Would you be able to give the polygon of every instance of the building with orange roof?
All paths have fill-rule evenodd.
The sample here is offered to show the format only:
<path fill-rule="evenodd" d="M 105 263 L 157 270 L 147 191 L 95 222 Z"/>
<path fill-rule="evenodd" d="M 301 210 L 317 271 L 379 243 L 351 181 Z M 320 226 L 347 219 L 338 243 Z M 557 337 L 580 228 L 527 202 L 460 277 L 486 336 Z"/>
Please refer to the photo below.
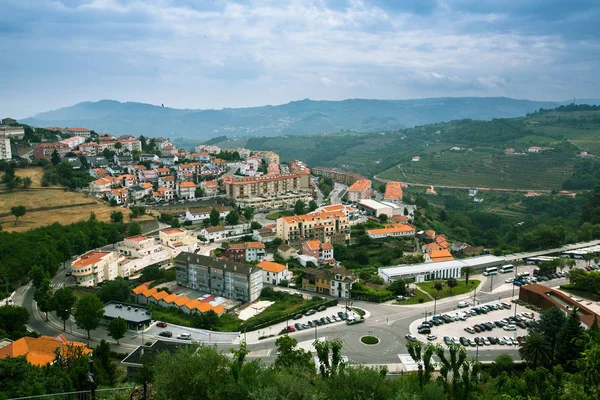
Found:
<path fill-rule="evenodd" d="M 355 182 L 348 188 L 347 193 L 349 201 L 356 203 L 361 200 L 366 199 L 371 199 L 371 186 L 372 182 L 368 179 L 360 179 Z"/>
<path fill-rule="evenodd" d="M 112 280 L 119 276 L 120 263 L 123 259 L 123 256 L 115 252 L 98 251 L 92 250 L 80 256 L 71 263 L 71 268 L 72 276 L 75 278 L 78 285 L 90 287 L 106 280 Z"/>
<path fill-rule="evenodd" d="M 436 243 L 428 243 L 422 245 L 421 248 L 423 252 L 430 252 L 434 250 L 441 250 L 445 249 L 438 244 Z"/>
<path fill-rule="evenodd" d="M 389 237 L 414 237 L 416 233 L 416 228 L 409 224 L 397 224 L 399 225 L 394 225 L 388 228 L 377 229 L 367 230 L 366 232 L 368 236 L 372 239 L 379 239 Z"/>
<path fill-rule="evenodd" d="M 384 196 L 384 201 L 386 201 L 395 204 L 402 204 L 403 200 L 403 190 L 400 182 L 390 181 L 386 183 L 386 190 Z"/>
<path fill-rule="evenodd" d="M 29 364 L 41 367 L 53 363 L 56 357 L 56 351 L 59 350 L 63 356 L 70 354 L 69 347 L 78 347 L 82 349 L 81 355 L 85 356 L 93 352 L 87 347 L 85 343 L 68 341 L 64 335 L 60 334 L 55 337 L 45 336 L 41 336 L 37 338 L 29 337 L 24 337 L 11 343 L 4 347 L 0 348 L 0 358 L 4 359 L 24 356 Z"/>
<path fill-rule="evenodd" d="M 121 139 L 117 142 L 122 144 L 122 149 L 126 150 L 130 152 L 137 151 L 142 151 L 142 145 L 140 140 L 136 139 Z"/>
<path fill-rule="evenodd" d="M 313 257 L 320 262 L 326 262 L 334 260 L 334 249 L 332 244 L 327 242 L 324 243 L 318 240 L 308 240 L 302 243 L 302 254 Z"/>
<path fill-rule="evenodd" d="M 213 197 L 217 196 L 219 188 L 218 182 L 214 180 L 208 180 L 210 181 L 205 181 L 201 182 L 200 186 L 204 192 L 204 196 L 207 197 Z"/>
<path fill-rule="evenodd" d="M 178 195 L 180 199 L 192 200 L 195 199 L 196 186 L 197 185 L 192 182 L 179 182 L 177 185 L 177 189 Z"/>
<path fill-rule="evenodd" d="M 159 300 L 158 304 L 164 307 L 168 307 L 175 306 L 175 302 L 180 296 L 174 293 L 172 293 Z"/>
<path fill-rule="evenodd" d="M 264 261 L 256 265 L 263 271 L 263 282 L 268 284 L 277 285 L 283 280 L 291 280 L 292 275 L 287 266 L 274 262 L 268 261 Z"/>
<path fill-rule="evenodd" d="M 426 258 L 430 260 L 432 262 L 449 261 L 454 260 L 454 258 L 448 249 L 442 249 L 440 250 L 430 250 L 432 251 L 426 253 Z"/>
<path fill-rule="evenodd" d="M 66 133 L 75 136 L 79 136 L 83 137 L 88 138 L 92 135 L 89 129 L 80 127 L 70 127 L 72 128 L 67 128 L 62 131 Z"/>
<path fill-rule="evenodd" d="M 181 251 L 194 252 L 198 249 L 198 241 L 195 235 L 183 228 L 168 228 L 159 231 L 159 238 L 160 242 L 168 251 L 171 259 L 177 256 Z"/>
<path fill-rule="evenodd" d="M 236 243 L 232 243 L 228 244 L 226 249 L 223 254 L 224 258 L 234 261 L 241 262 L 252 262 L 257 261 L 259 262 L 263 261 L 265 254 L 265 244 L 257 241 L 251 241 L 253 242 Z"/>
<path fill-rule="evenodd" d="M 164 201 L 168 202 L 174 200 L 175 196 L 175 191 L 173 188 L 163 187 L 159 187 L 154 193 L 154 198 L 158 201 Z"/>
<path fill-rule="evenodd" d="M 284 217 L 277 219 L 276 224 L 276 236 L 289 243 L 300 246 L 301 242 L 308 240 L 318 240 L 322 242 L 345 243 L 350 239 L 350 226 L 348 216 L 342 212 L 338 211 L 332 212 L 314 212 L 309 214 L 303 215 Z"/>
<path fill-rule="evenodd" d="M 191 301 L 190 299 L 185 296 L 179 296 L 174 302 L 174 303 L 177 307 L 181 307 L 187 303 Z"/>
<path fill-rule="evenodd" d="M 394 216 L 389 219 L 390 221 L 390 222 L 398 224 L 405 224 L 409 223 L 409 219 L 407 216 L 401 215 L 397 215 L 399 216 Z"/>
<path fill-rule="evenodd" d="M 128 195 L 129 193 L 127 189 L 123 188 L 116 188 L 106 193 L 106 197 L 109 202 L 110 202 L 114 199 L 117 205 L 126 204 L 128 203 Z"/>
<path fill-rule="evenodd" d="M 96 197 L 102 197 L 108 192 L 117 185 L 117 183 L 114 178 L 110 177 L 101 178 L 94 181 L 90 182 L 89 187 L 90 194 Z"/>
<path fill-rule="evenodd" d="M 541 195 L 542 194 L 532 191 L 527 192 L 524 196 L 527 197 L 537 197 Z"/>

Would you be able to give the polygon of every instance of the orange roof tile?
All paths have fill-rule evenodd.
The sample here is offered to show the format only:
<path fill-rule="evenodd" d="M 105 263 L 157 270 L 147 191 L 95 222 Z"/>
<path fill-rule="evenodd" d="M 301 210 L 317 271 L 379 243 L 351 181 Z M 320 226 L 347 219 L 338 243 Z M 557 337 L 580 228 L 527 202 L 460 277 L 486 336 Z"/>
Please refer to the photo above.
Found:
<path fill-rule="evenodd" d="M 222 315 L 225 311 L 225 309 L 220 305 L 216 305 L 218 306 L 213 307 L 213 311 L 219 315 Z"/>
<path fill-rule="evenodd" d="M 263 243 L 255 241 L 253 242 L 246 242 L 245 244 L 247 249 L 264 249 L 265 247 L 264 243 Z"/>
<path fill-rule="evenodd" d="M 137 295 L 148 289 L 148 286 L 150 282 L 147 282 L 140 285 L 133 289 L 133 292 Z"/>
<path fill-rule="evenodd" d="M 175 300 L 179 298 L 179 297 L 177 294 L 173 293 L 174 294 L 170 294 L 162 299 L 165 303 L 170 304 L 174 302 Z"/>
<path fill-rule="evenodd" d="M 78 258 L 76 261 L 72 263 L 72 267 L 78 268 L 87 266 L 98 262 L 104 257 L 112 253 L 109 252 L 89 251 Z"/>
<path fill-rule="evenodd" d="M 349 193 L 351 191 L 357 191 L 362 192 L 370 188 L 371 186 L 371 180 L 365 179 L 360 179 L 353 183 L 348 189 Z"/>
<path fill-rule="evenodd" d="M 450 252 L 446 249 L 441 249 L 443 250 L 432 250 L 429 254 L 431 260 L 436 262 L 440 261 L 444 261 L 453 260 L 454 258 Z"/>
<path fill-rule="evenodd" d="M 182 296 L 180 297 L 174 301 L 175 304 L 180 307 L 189 302 L 190 302 L 190 299 L 185 296 Z"/>
<path fill-rule="evenodd" d="M 286 266 L 281 264 L 269 261 L 264 261 L 256 265 L 258 266 L 258 267 L 266 271 L 276 273 L 283 271 L 288 268 Z"/>
<path fill-rule="evenodd" d="M 305 242 L 305 243 L 309 249 L 313 251 L 318 250 L 319 250 L 321 242 L 318 240 L 309 240 Z"/>
<path fill-rule="evenodd" d="M 33 365 L 42 366 L 52 363 L 55 358 L 55 352 L 58 347 L 64 355 L 69 345 L 77 346 L 83 348 L 83 355 L 87 355 L 93 351 L 87 348 L 86 344 L 78 342 L 70 342 L 62 334 L 55 337 L 45 336 L 41 336 L 37 338 L 28 337 L 24 337 L 0 349 L 0 358 L 25 356 L 28 362 Z"/>
<path fill-rule="evenodd" d="M 183 229 L 177 228 L 168 228 L 160 231 L 160 232 L 168 235 L 184 233 L 185 232 Z"/>
<path fill-rule="evenodd" d="M 153 294 L 157 293 L 157 289 L 156 288 L 153 288 L 146 290 L 141 293 L 143 296 L 148 298 L 152 296 Z"/>
<path fill-rule="evenodd" d="M 168 292 L 163 290 L 164 291 L 158 291 L 150 296 L 151 297 L 157 300 L 157 301 L 162 299 L 168 296 L 169 294 Z"/>
<path fill-rule="evenodd" d="M 321 244 L 321 249 L 324 250 L 332 250 L 334 248 L 332 244 L 327 242 Z"/>
<path fill-rule="evenodd" d="M 397 182 L 391 181 L 386 184 L 386 189 L 384 197 L 384 199 L 402 199 L 403 195 L 403 191 L 400 182 Z"/>
<path fill-rule="evenodd" d="M 187 188 L 196 187 L 196 185 L 192 182 L 183 182 L 179 184 L 180 189 L 181 188 Z"/>
<path fill-rule="evenodd" d="M 404 224 L 400 225 L 398 225 L 388 228 L 379 229 L 367 230 L 367 233 L 373 235 L 386 234 L 399 233 L 415 231 L 415 228 L 410 225 Z"/>

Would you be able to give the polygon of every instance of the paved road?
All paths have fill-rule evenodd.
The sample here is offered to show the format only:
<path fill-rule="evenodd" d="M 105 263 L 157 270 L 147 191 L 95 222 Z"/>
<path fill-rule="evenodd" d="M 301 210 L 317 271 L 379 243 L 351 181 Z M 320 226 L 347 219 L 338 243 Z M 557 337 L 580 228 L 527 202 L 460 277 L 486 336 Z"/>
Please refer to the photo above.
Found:
<path fill-rule="evenodd" d="M 329 199 L 330 197 L 330 204 L 341 204 L 341 200 L 342 198 L 345 194 L 347 192 L 348 186 L 337 182 L 334 182 L 334 187 L 330 194 Z"/>

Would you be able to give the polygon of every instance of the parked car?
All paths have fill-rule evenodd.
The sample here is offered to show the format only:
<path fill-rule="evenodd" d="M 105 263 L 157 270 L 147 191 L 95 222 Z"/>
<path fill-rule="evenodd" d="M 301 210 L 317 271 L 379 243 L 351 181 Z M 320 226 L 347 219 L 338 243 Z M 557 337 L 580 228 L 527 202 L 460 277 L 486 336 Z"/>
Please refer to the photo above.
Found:
<path fill-rule="evenodd" d="M 469 346 L 470 344 L 469 345 L 469 340 L 465 337 L 460 337 L 460 343 L 464 346 Z"/>
<path fill-rule="evenodd" d="M 511 338 L 507 336 L 503 336 L 502 338 L 505 342 L 508 345 L 512 345 L 513 343 Z"/>
<path fill-rule="evenodd" d="M 517 329 L 518 328 L 514 325 L 510 324 L 511 325 L 507 325 L 502 328 L 506 331 L 516 331 Z"/>
<path fill-rule="evenodd" d="M 410 334 L 406 334 L 405 337 L 408 341 L 413 342 L 419 341 L 418 340 L 415 336 Z"/>
<path fill-rule="evenodd" d="M 455 345 L 459 345 L 460 343 L 460 341 L 458 337 L 454 337 L 453 336 L 452 341 Z"/>
<path fill-rule="evenodd" d="M 433 334 L 429 334 L 427 337 L 427 340 L 431 340 L 429 341 L 437 339 L 437 335 Z"/>
<path fill-rule="evenodd" d="M 444 336 L 444 338 L 443 339 L 445 344 L 448 345 L 452 344 L 453 342 L 452 343 L 452 338 L 448 336 Z"/>
<path fill-rule="evenodd" d="M 346 320 L 348 318 L 348 314 L 344 312 L 340 311 L 339 313 L 338 311 L 338 315 L 342 320 Z"/>
<path fill-rule="evenodd" d="M 427 327 L 422 327 L 424 328 L 418 329 L 418 333 L 421 334 L 431 334 L 431 329 Z"/>
<path fill-rule="evenodd" d="M 169 325 L 165 322 L 159 322 L 161 321 L 157 322 L 156 326 L 159 327 L 164 328 L 168 326 Z"/>
<path fill-rule="evenodd" d="M 482 329 L 479 325 L 475 325 L 474 324 L 473 329 L 476 333 L 480 333 L 482 330 Z"/>
<path fill-rule="evenodd" d="M 288 327 L 284 327 L 279 333 L 279 335 L 285 334 L 288 333 L 294 332 L 297 330 L 292 326 L 286 326 Z"/>
<path fill-rule="evenodd" d="M 172 332 L 168 331 L 161 331 L 158 335 L 162 337 L 172 337 Z"/>
<path fill-rule="evenodd" d="M 303 324 L 299 323 L 295 323 L 297 324 L 294 324 L 294 327 L 297 328 L 295 329 L 299 331 L 304 329 Z"/>
<path fill-rule="evenodd" d="M 177 339 L 184 340 L 191 340 L 191 334 L 185 333 L 183 333 L 178 335 Z"/>
<path fill-rule="evenodd" d="M 486 337 L 482 338 L 484 345 L 488 346 L 492 344 L 491 343 L 488 338 L 484 338 Z"/>
<path fill-rule="evenodd" d="M 365 321 L 364 317 L 360 317 L 358 318 L 347 318 L 349 319 L 345 322 L 349 325 L 351 325 L 364 322 Z"/>
<path fill-rule="evenodd" d="M 68 277 L 72 276 L 72 273 L 70 272 L 66 272 L 65 276 Z"/>
<path fill-rule="evenodd" d="M 312 309 L 310 309 L 306 311 L 305 314 L 307 316 L 314 315 L 316 312 L 316 310 Z"/>
<path fill-rule="evenodd" d="M 292 318 L 295 320 L 301 319 L 303 316 L 302 314 L 297 314 Z"/>
<path fill-rule="evenodd" d="M 476 333 L 474 329 L 472 327 L 468 327 L 468 326 L 464 328 L 465 332 L 466 330 L 467 332 L 472 334 Z"/>
<path fill-rule="evenodd" d="M 318 311 L 323 311 L 327 309 L 328 308 L 324 305 L 322 305 L 318 307 L 317 310 Z"/>
<path fill-rule="evenodd" d="M 524 337 L 520 336 L 519 335 L 516 339 L 519 344 L 524 344 L 526 341 Z"/>
<path fill-rule="evenodd" d="M 489 340 L 490 344 L 494 345 L 497 344 L 498 344 L 498 339 L 495 337 L 488 337 L 487 339 Z"/>

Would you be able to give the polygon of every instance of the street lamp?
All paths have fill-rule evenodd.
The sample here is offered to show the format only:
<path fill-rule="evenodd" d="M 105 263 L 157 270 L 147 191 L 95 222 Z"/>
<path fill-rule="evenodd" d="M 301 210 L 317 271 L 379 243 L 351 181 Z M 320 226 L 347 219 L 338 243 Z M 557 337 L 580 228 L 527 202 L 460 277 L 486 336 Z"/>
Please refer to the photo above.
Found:
<path fill-rule="evenodd" d="M 493 273 L 489 276 L 491 276 L 490 287 L 490 294 L 492 291 L 493 285 L 493 281 L 495 274 L 496 273 Z"/>
<path fill-rule="evenodd" d="M 478 361 L 478 351 L 479 345 L 477 341 L 476 342 L 476 361 Z"/>
<path fill-rule="evenodd" d="M 314 327 L 315 329 L 315 342 L 318 338 L 318 336 L 317 325 L 316 323 Z"/>
<path fill-rule="evenodd" d="M 95 391 L 95 379 L 93 361 L 91 358 L 89 361 L 89 371 L 87 375 L 87 380 L 89 384 L 90 382 L 90 389 L 91 399 L 95 400 L 96 396 Z"/>

